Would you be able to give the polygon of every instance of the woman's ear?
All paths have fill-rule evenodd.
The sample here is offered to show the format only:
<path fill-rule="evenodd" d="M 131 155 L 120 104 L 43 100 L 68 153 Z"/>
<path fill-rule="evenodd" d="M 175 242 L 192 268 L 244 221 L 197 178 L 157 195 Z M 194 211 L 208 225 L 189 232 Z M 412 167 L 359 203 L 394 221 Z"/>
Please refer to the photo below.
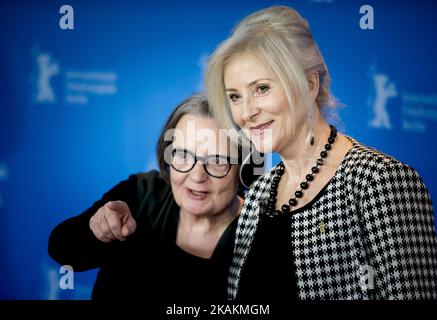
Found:
<path fill-rule="evenodd" d="M 314 71 L 308 75 L 308 80 L 311 96 L 314 101 L 316 100 L 319 92 L 319 77 L 318 73 Z"/>

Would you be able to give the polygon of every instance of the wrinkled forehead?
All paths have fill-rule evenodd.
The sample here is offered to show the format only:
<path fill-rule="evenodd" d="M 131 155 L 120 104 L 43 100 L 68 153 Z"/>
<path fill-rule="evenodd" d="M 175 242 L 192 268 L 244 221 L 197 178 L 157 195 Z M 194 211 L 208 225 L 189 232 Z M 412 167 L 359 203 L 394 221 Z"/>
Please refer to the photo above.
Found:
<path fill-rule="evenodd" d="M 229 137 L 226 129 L 221 129 L 216 121 L 212 118 L 189 115 L 184 115 L 177 124 L 172 134 L 172 144 L 174 148 L 186 149 L 200 156 L 204 156 L 216 154 L 233 157 L 237 157 L 238 153 L 238 149 L 236 145 Z"/>

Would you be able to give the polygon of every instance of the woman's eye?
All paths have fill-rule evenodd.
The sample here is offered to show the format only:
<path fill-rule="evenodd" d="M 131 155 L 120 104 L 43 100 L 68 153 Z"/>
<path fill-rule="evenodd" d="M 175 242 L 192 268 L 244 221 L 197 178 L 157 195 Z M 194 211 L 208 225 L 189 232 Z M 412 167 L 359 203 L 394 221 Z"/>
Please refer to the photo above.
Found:
<path fill-rule="evenodd" d="M 227 160 L 223 158 L 219 157 L 212 157 L 208 159 L 208 163 L 217 166 L 226 166 L 227 164 Z"/>
<path fill-rule="evenodd" d="M 265 85 L 261 85 L 257 87 L 257 92 L 262 93 L 263 93 L 267 92 L 270 88 L 269 86 Z"/>
<path fill-rule="evenodd" d="M 238 101 L 239 97 L 239 95 L 235 94 L 231 94 L 230 93 L 229 98 L 232 102 L 234 102 Z"/>

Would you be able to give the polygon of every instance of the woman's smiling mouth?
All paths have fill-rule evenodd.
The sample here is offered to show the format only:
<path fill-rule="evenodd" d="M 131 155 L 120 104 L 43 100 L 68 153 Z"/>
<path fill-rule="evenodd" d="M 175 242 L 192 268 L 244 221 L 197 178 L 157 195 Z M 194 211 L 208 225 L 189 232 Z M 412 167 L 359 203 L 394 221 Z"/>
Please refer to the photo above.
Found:
<path fill-rule="evenodd" d="M 270 129 L 271 128 L 274 121 L 275 120 L 272 120 L 270 121 L 256 126 L 250 127 L 250 130 L 251 134 L 255 135 L 259 135 L 263 133 L 266 129 Z"/>
<path fill-rule="evenodd" d="M 187 188 L 187 194 L 190 199 L 195 200 L 203 200 L 207 198 L 209 194 L 209 192 L 197 191 L 193 190 L 189 188 Z"/>

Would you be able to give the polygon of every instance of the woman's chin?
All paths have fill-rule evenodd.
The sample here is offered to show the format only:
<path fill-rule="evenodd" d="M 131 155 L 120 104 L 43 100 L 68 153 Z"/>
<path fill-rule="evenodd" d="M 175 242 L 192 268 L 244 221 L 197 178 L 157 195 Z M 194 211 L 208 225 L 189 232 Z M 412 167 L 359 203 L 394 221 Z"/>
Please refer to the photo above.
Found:
<path fill-rule="evenodd" d="M 205 205 L 199 204 L 188 204 L 183 207 L 183 209 L 184 211 L 190 214 L 198 216 L 202 216 L 207 214 L 209 210 L 208 209 Z"/>

